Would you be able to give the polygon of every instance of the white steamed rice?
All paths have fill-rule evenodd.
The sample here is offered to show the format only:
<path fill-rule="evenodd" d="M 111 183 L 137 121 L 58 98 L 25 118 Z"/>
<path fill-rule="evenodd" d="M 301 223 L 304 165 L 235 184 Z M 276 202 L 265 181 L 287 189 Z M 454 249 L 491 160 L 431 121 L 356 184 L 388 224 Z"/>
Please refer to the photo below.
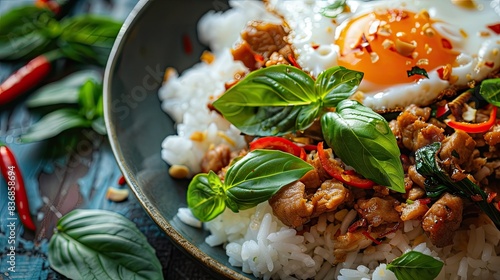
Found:
<path fill-rule="evenodd" d="M 356 216 L 354 210 L 320 216 L 317 223 L 307 232 L 298 235 L 296 230 L 284 226 L 273 214 L 269 204 L 265 202 L 252 209 L 234 213 L 229 210 L 204 225 L 210 234 L 205 241 L 211 246 L 223 246 L 232 265 L 241 268 L 245 272 L 264 279 L 396 279 L 394 274 L 384 265 L 409 250 L 415 250 L 435 257 L 444 261 L 445 265 L 437 279 L 500 279 L 500 233 L 492 223 L 486 223 L 479 227 L 471 225 L 469 229 L 460 231 L 455 235 L 454 244 L 444 248 L 437 248 L 428 240 L 418 221 L 407 221 L 401 229 L 389 235 L 382 244 L 375 246 L 370 245 L 363 253 L 354 252 L 348 253 L 345 260 L 337 264 L 333 253 L 335 248 L 331 237 L 338 230 L 345 232 L 349 224 Z M 177 135 L 167 136 L 162 145 L 162 158 L 171 165 L 178 164 L 186 165 L 192 175 L 200 171 L 199 163 L 204 153 L 213 145 L 226 142 L 234 151 L 245 147 L 245 143 L 239 131 L 216 113 L 209 111 L 206 105 L 210 99 L 224 92 L 224 84 L 240 72 L 247 70 L 242 63 L 233 61 L 229 50 L 237 39 L 241 30 L 249 19 L 278 20 L 267 12 L 259 1 L 232 1 L 229 12 L 211 12 L 202 18 L 199 25 L 200 39 L 212 49 L 216 59 L 212 64 L 200 63 L 180 75 L 176 74 L 165 82 L 159 93 L 163 109 L 176 121 Z M 201 226 L 186 209 L 180 209 L 178 217 L 192 226 Z M 191 140 L 192 133 L 204 135 L 202 141 Z"/>

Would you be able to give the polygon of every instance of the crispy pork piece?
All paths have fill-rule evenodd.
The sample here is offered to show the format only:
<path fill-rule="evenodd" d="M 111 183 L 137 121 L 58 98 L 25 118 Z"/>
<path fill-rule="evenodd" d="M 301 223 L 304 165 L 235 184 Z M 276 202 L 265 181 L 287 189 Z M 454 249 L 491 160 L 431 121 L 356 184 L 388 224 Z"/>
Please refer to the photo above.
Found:
<path fill-rule="evenodd" d="M 341 182 L 333 179 L 324 181 L 311 198 L 311 202 L 314 206 L 314 211 L 313 215 L 314 217 L 318 216 L 323 213 L 335 210 L 343 203 L 351 197 L 350 192 Z"/>
<path fill-rule="evenodd" d="M 433 244 L 440 248 L 452 244 L 454 232 L 459 228 L 462 221 L 463 206 L 463 202 L 460 197 L 445 193 L 439 200 L 434 203 L 424 216 L 422 222 L 422 227 L 429 237 Z"/>
<path fill-rule="evenodd" d="M 416 116 L 409 113 L 405 111 L 397 118 L 399 128 L 401 135 L 401 139 L 403 146 L 411 151 L 415 151 L 422 147 L 435 142 L 440 142 L 445 138 L 443 129 L 431 124 L 425 122 L 421 120 Z"/>
<path fill-rule="evenodd" d="M 305 186 L 300 180 L 295 182 L 281 188 L 269 201 L 274 213 L 278 219 L 286 225 L 297 228 L 308 222 L 313 214 L 314 206 L 306 199 Z"/>
<path fill-rule="evenodd" d="M 406 203 L 402 203 L 400 208 L 398 209 L 402 212 L 400 217 L 402 221 L 415 220 L 420 218 L 426 214 L 428 212 L 429 208 L 427 205 L 420 200 L 415 200 L 412 204 Z"/>
<path fill-rule="evenodd" d="M 207 173 L 211 170 L 217 173 L 229 164 L 231 159 L 231 152 L 229 146 L 225 144 L 220 144 L 214 148 L 207 151 L 202 159 L 201 164 L 201 169 L 203 173 Z"/>
<path fill-rule="evenodd" d="M 290 184 L 280 189 L 269 201 L 270 204 L 276 217 L 285 224 L 292 227 L 297 228 L 307 223 L 310 219 L 318 216 L 326 212 L 334 211 L 343 203 L 349 200 L 352 196 L 349 190 L 344 187 L 342 183 L 336 180 L 327 180 L 312 194 L 307 193 L 311 190 L 306 190 L 305 184 L 300 181 Z"/>
<path fill-rule="evenodd" d="M 388 223 L 401 222 L 398 211 L 394 208 L 400 204 L 395 198 L 387 196 L 383 198 L 377 197 L 373 197 L 369 199 L 359 199 L 357 202 L 355 207 L 362 218 L 366 219 L 369 225 L 376 227 L 382 224 Z"/>
<path fill-rule="evenodd" d="M 492 146 L 496 146 L 499 142 L 500 144 L 500 125 L 497 124 L 493 126 L 493 127 L 490 131 L 484 134 L 484 139 L 488 145 Z"/>
<path fill-rule="evenodd" d="M 246 27 L 241 34 L 241 38 L 248 43 L 253 51 L 263 56 L 266 60 L 270 57 L 273 52 L 278 52 L 289 44 L 284 39 L 289 35 L 282 25 L 267 22 L 255 21 L 251 21 Z"/>
<path fill-rule="evenodd" d="M 456 130 L 453 134 L 445 138 L 442 142 L 442 147 L 439 155 L 441 159 L 453 158 L 458 165 L 462 167 L 466 164 L 469 164 L 471 161 L 471 156 L 475 148 L 476 143 L 471 136 L 467 133 L 461 130 Z"/>

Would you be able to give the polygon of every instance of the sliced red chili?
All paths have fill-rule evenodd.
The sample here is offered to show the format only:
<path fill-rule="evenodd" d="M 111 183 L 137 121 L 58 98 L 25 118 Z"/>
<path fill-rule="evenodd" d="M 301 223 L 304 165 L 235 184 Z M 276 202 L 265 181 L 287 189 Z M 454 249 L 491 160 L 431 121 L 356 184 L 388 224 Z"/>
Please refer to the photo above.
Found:
<path fill-rule="evenodd" d="M 362 227 L 366 227 L 367 226 L 367 222 L 366 219 L 363 218 L 356 221 L 352 224 L 349 226 L 348 231 L 349 232 L 351 233 L 356 231 L 358 229 Z"/>
<path fill-rule="evenodd" d="M 372 188 L 375 184 L 374 182 L 368 179 L 363 178 L 353 170 L 345 170 L 339 165 L 332 162 L 329 157 L 327 157 L 326 153 L 323 148 L 323 142 L 319 142 L 317 148 L 318 156 L 320 160 L 321 164 L 323 168 L 329 175 L 345 184 L 355 187 L 360 188 L 367 189 Z"/>
<path fill-rule="evenodd" d="M 441 40 L 443 48 L 448 49 L 452 49 L 452 45 L 450 41 L 444 38 L 441 39 Z"/>
<path fill-rule="evenodd" d="M 494 200 L 493 199 L 497 196 L 497 193 L 495 192 L 488 192 L 487 198 L 487 202 L 490 203 Z"/>
<path fill-rule="evenodd" d="M 376 238 L 372 237 L 370 233 L 366 231 L 363 231 L 362 234 L 372 241 L 374 243 L 378 245 L 381 244 L 381 241 L 377 240 Z"/>
<path fill-rule="evenodd" d="M 9 189 L 9 201 L 13 198 L 16 206 L 15 209 L 19 216 L 21 221 L 25 227 L 33 231 L 37 228 L 36 227 L 31 217 L 29 208 L 28 199 L 21 171 L 16 160 L 15 156 L 8 146 L 0 142 L 0 170 L 2 175 L 6 181 Z M 9 210 L 9 215 L 14 212 Z M 13 194 L 10 194 L 12 190 Z"/>
<path fill-rule="evenodd" d="M 183 34 L 182 37 L 182 41 L 183 49 L 185 54 L 189 55 L 193 53 L 193 45 L 190 36 L 187 34 Z"/>
<path fill-rule="evenodd" d="M 294 66 L 300 69 L 301 69 L 300 65 L 297 62 L 293 54 L 291 52 L 288 56 L 288 61 Z"/>
<path fill-rule="evenodd" d="M 446 104 L 442 106 L 437 106 L 436 111 L 436 118 L 441 119 L 445 118 L 451 114 L 451 110 L 449 108 L 448 104 Z"/>
<path fill-rule="evenodd" d="M 493 106 L 492 111 L 491 109 L 489 120 L 481 123 L 472 123 L 460 122 L 452 120 L 448 121 L 447 125 L 455 129 L 463 130 L 464 131 L 468 133 L 484 133 L 488 131 L 496 122 L 497 110 L 498 108 L 495 106 Z"/>
<path fill-rule="evenodd" d="M 307 156 L 303 148 L 299 147 L 298 145 L 287 139 L 281 137 L 275 136 L 269 136 L 267 137 L 263 137 L 255 140 L 250 143 L 250 150 L 261 149 L 267 149 L 278 150 L 292 154 L 303 159 Z"/>
<path fill-rule="evenodd" d="M 495 23 L 497 24 L 488 25 L 487 27 L 498 35 L 500 35 L 500 23 Z"/>
<path fill-rule="evenodd" d="M 122 175 L 118 180 L 118 184 L 121 185 L 125 185 L 126 183 L 125 177 Z"/>

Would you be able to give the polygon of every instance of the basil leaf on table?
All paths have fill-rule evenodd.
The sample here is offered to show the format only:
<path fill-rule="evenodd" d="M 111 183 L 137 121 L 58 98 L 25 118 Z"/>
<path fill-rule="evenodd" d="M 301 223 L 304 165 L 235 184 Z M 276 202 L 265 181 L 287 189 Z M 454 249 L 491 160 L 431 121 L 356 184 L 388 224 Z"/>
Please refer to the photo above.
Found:
<path fill-rule="evenodd" d="M 395 138 L 387 122 L 383 117 L 367 107 L 354 100 L 343 100 L 338 105 L 335 112 L 329 112 L 323 115 L 321 119 L 321 125 L 324 138 L 326 142 L 345 163 L 351 166 L 364 177 L 398 192 L 405 192 L 404 185 L 404 173 L 400 158 L 400 152 Z"/>
<path fill-rule="evenodd" d="M 479 92 L 482 97 L 491 104 L 495 106 L 500 107 L 500 78 L 495 78 L 493 79 L 489 79 L 482 81 Z"/>
<path fill-rule="evenodd" d="M 93 63 L 101 66 L 105 66 L 110 52 L 116 37 L 121 27 L 121 23 L 105 17 L 93 15 L 85 15 L 74 17 L 61 21 L 62 34 L 59 41 L 60 47 L 65 56 L 73 60 L 84 63 Z"/>
<path fill-rule="evenodd" d="M 35 57 L 55 48 L 56 46 L 53 39 L 59 36 L 61 30 L 53 12 L 48 9 L 38 7 L 31 5 L 15 8 L 4 14 L 0 15 L 0 60 L 13 60 L 22 59 L 29 60 Z"/>
<path fill-rule="evenodd" d="M 110 211 L 102 210 L 88 210 L 78 209 L 72 211 L 61 218 L 57 224 L 57 230 L 52 237 L 49 243 L 49 262 L 53 269 L 69 278 L 77 279 L 163 279 L 162 267 L 153 249 L 145 237 L 132 222 L 121 215 Z"/>
<path fill-rule="evenodd" d="M 307 129 L 322 112 L 325 107 L 334 107 L 339 101 L 348 97 L 356 90 L 363 76 L 362 73 L 349 70 L 342 67 L 334 67 L 323 72 L 315 82 L 307 73 L 295 67 L 287 65 L 277 65 L 260 69 L 252 72 L 227 91 L 212 104 L 230 122 L 244 133 L 250 135 L 266 136 L 287 134 L 293 132 Z"/>
<path fill-rule="evenodd" d="M 494 202 L 488 204 L 488 195 L 477 185 L 467 178 L 457 181 L 453 180 L 447 172 L 441 166 L 439 162 L 438 153 L 441 148 L 441 142 L 436 142 L 418 149 L 415 153 L 416 168 L 418 173 L 425 177 L 426 191 L 429 192 L 435 192 L 439 194 L 446 192 L 457 195 L 469 200 L 473 197 L 478 198 L 471 201 L 479 207 L 484 213 L 488 215 L 495 225 L 496 227 L 500 229 L 500 213 L 495 207 Z"/>
<path fill-rule="evenodd" d="M 90 127 L 93 122 L 85 118 L 79 113 L 78 109 L 72 108 L 63 108 L 55 111 L 51 112 L 44 116 L 37 122 L 31 126 L 29 128 L 27 132 L 21 136 L 21 142 L 32 142 L 44 140 L 55 136 L 66 130 L 73 128 L 81 128 Z"/>
<path fill-rule="evenodd" d="M 254 207 L 260 203 L 269 199 L 282 187 L 299 179 L 314 168 L 300 158 L 287 153 L 275 150 L 254 150 L 238 160 L 228 168 L 224 181 L 223 183 L 213 171 L 207 174 L 200 174 L 196 175 L 188 186 L 187 197 L 187 203 L 193 214 L 197 218 L 201 221 L 210 221 L 224 211 L 226 206 L 234 212 Z"/>
<path fill-rule="evenodd" d="M 102 74 L 96 70 L 82 70 L 71 74 L 58 81 L 46 85 L 40 88 L 32 94 L 30 96 L 25 103 L 30 108 L 62 104 L 77 104 L 79 99 L 80 90 L 82 86 L 86 81 L 91 80 L 97 83 L 102 83 Z"/>
<path fill-rule="evenodd" d="M 415 251 L 410 251 L 393 260 L 391 263 L 387 264 L 387 269 L 393 271 L 397 278 L 401 280 L 406 279 L 435 279 L 439 274 L 444 264 L 443 262 L 438 260 L 431 256 Z"/>

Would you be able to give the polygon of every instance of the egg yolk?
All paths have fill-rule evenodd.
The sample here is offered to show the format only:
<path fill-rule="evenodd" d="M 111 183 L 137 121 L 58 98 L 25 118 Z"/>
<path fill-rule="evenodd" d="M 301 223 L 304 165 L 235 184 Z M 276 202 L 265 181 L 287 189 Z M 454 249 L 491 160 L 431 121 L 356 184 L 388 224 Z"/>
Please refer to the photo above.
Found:
<path fill-rule="evenodd" d="M 453 64 L 459 52 L 453 50 L 453 46 L 449 40 L 439 34 L 433 27 L 434 22 L 426 11 L 416 13 L 404 10 L 381 10 L 362 15 L 349 21 L 336 38 L 340 53 L 338 60 L 338 64 L 349 69 L 356 70 L 364 73 L 364 79 L 378 85 L 391 85 L 410 82 L 423 78 L 419 75 L 409 76 L 407 71 L 416 66 L 429 71 L 448 64 Z"/>

